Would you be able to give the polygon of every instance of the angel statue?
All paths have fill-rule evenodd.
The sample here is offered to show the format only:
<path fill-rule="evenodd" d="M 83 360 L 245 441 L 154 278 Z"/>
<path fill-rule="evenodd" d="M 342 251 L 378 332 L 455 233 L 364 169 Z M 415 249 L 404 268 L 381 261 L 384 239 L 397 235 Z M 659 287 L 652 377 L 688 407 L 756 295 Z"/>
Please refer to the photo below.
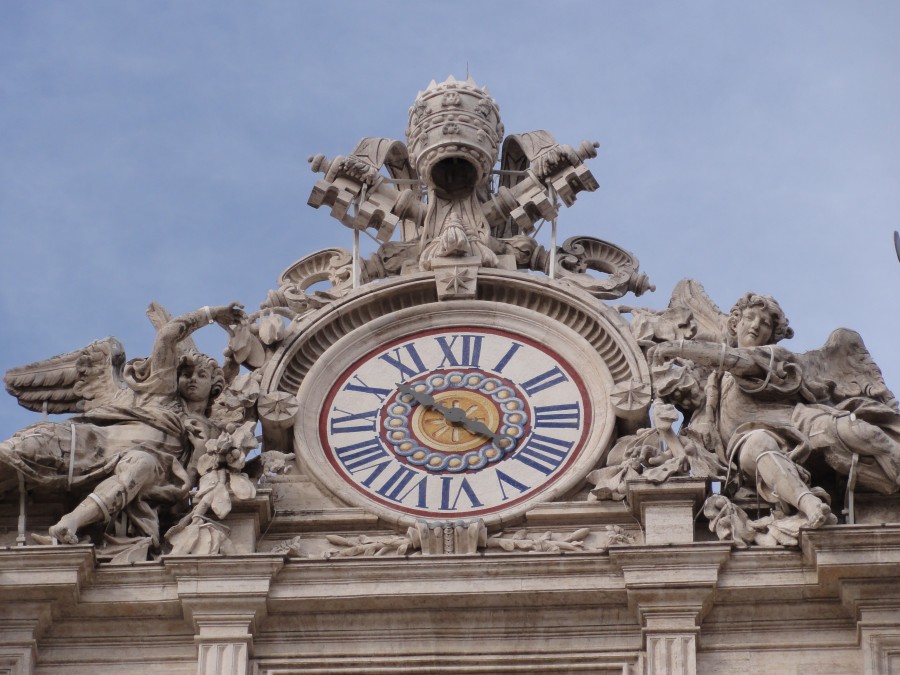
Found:
<path fill-rule="evenodd" d="M 823 489 L 812 486 L 808 468 L 815 461 L 878 493 L 889 494 L 900 490 L 900 413 L 896 402 L 858 334 L 845 328 L 834 331 L 823 348 L 798 355 L 775 343 L 794 336 L 784 312 L 773 297 L 751 293 L 741 296 L 726 318 L 695 282 L 681 282 L 667 312 L 680 305 L 691 310 L 696 322 L 697 338 L 661 342 L 650 350 L 655 389 L 661 400 L 676 404 L 686 415 L 682 433 L 716 452 L 738 483 L 744 482 L 784 515 L 796 511 L 801 525 L 812 529 L 837 522 Z"/>
<path fill-rule="evenodd" d="M 151 356 L 125 361 L 122 345 L 113 338 L 95 342 L 83 349 L 8 371 L 4 379 L 8 390 L 26 408 L 55 413 L 75 412 L 76 416 L 62 423 L 43 421 L 27 427 L 0 444 L 0 491 L 5 492 L 18 481 L 17 471 L 35 489 L 65 490 L 78 494 L 93 490 L 71 511 L 50 528 L 50 536 L 63 543 L 77 544 L 79 530 L 101 520 L 108 521 L 124 510 L 136 531 L 150 538 L 155 548 L 159 543 L 158 503 L 175 503 L 187 495 L 192 485 L 191 460 L 194 451 L 219 434 L 209 418 L 212 402 L 225 386 L 224 372 L 215 359 L 198 352 L 189 336 L 204 325 L 216 323 L 227 329 L 245 319 L 241 305 L 234 303 L 226 306 L 205 307 L 173 319 L 157 305 L 148 310 L 158 330 Z"/>

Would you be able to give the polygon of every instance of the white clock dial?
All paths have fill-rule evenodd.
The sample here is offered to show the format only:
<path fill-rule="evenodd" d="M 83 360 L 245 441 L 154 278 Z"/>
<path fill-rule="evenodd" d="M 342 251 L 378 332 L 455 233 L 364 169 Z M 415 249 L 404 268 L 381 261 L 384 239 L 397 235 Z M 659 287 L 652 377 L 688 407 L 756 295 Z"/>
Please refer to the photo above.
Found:
<path fill-rule="evenodd" d="M 575 365 L 556 352 L 553 346 L 504 329 L 454 326 L 427 330 L 390 340 L 370 350 L 342 371 L 325 398 L 318 420 L 319 440 L 327 461 L 344 482 L 361 496 L 394 511 L 416 517 L 463 518 L 481 516 L 515 506 L 552 486 L 582 452 L 592 422 L 593 407 L 584 382 Z"/>

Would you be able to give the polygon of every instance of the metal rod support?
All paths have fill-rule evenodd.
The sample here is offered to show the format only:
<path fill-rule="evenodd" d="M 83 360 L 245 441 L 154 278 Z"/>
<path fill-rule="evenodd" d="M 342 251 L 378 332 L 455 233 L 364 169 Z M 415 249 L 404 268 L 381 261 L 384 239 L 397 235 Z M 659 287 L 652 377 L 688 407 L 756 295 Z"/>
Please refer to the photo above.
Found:
<path fill-rule="evenodd" d="M 549 276 L 552 280 L 556 278 L 557 243 L 557 217 L 554 216 L 551 222 L 550 262 Z M 548 197 L 555 210 L 556 206 L 556 195 L 552 185 L 548 185 Z"/>
<path fill-rule="evenodd" d="M 353 241 L 352 262 L 351 266 L 352 270 L 352 288 L 357 289 L 360 285 L 359 259 L 360 255 L 359 234 L 359 229 L 354 226 L 353 231 Z M 367 184 L 363 184 L 358 198 L 354 203 L 354 225 L 361 209 L 361 204 L 365 202 L 367 193 Z"/>
<path fill-rule="evenodd" d="M 27 542 L 26 535 L 26 487 L 24 475 L 18 471 L 19 503 L 18 532 L 16 542 L 16 546 L 25 546 Z"/>
<path fill-rule="evenodd" d="M 493 175 L 526 175 L 530 172 L 526 170 L 523 171 L 515 170 L 492 170 L 489 172 Z"/>

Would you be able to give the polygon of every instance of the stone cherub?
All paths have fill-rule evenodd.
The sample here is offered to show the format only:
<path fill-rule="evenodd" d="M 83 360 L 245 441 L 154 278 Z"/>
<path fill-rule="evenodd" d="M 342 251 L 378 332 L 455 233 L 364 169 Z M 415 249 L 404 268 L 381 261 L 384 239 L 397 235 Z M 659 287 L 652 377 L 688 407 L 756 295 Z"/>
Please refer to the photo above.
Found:
<path fill-rule="evenodd" d="M 31 425 L 0 444 L 0 490 L 5 491 L 17 483 L 19 471 L 33 489 L 67 490 L 80 495 L 91 488 L 85 499 L 50 528 L 50 535 L 62 543 L 76 544 L 81 528 L 127 511 L 134 529 L 159 545 L 158 503 L 174 503 L 188 495 L 197 471 L 191 468 L 191 456 L 208 440 L 218 437 L 218 430 L 209 418 L 212 402 L 225 386 L 223 371 L 215 359 L 198 352 L 189 336 L 201 327 L 215 322 L 226 328 L 245 320 L 239 303 L 224 306 L 206 307 L 172 319 L 167 316 L 158 320 L 158 331 L 151 356 L 125 362 L 122 346 L 113 338 L 96 342 L 83 349 L 8 371 L 4 379 L 8 390 L 26 408 L 57 413 L 79 413 L 63 423 L 46 421 Z"/>
<path fill-rule="evenodd" d="M 810 484 L 810 475 L 803 465 L 818 459 L 841 475 L 854 474 L 860 485 L 887 495 L 900 489 L 900 415 L 897 404 L 857 333 L 842 328 L 835 331 L 822 349 L 797 355 L 775 343 L 794 334 L 783 311 L 773 298 L 749 292 L 740 298 L 725 319 L 698 286 L 699 291 L 690 294 L 689 302 L 710 337 L 718 326 L 724 326 L 723 340 L 699 339 L 662 342 L 651 350 L 652 367 L 657 395 L 680 406 L 686 418 L 682 433 L 716 451 L 732 473 L 785 515 L 795 510 L 805 517 L 805 526 L 815 528 L 837 521 L 821 490 Z"/>

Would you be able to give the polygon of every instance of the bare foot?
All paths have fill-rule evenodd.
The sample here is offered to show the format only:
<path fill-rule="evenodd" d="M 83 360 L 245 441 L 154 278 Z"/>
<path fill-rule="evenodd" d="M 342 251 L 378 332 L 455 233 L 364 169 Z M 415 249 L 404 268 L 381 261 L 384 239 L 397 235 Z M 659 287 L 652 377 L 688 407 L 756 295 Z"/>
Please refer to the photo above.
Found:
<path fill-rule="evenodd" d="M 76 533 L 76 529 L 67 524 L 63 518 L 56 524 L 50 527 L 49 530 L 50 535 L 61 543 L 72 545 L 76 545 L 79 541 Z"/>
<path fill-rule="evenodd" d="M 837 522 L 837 518 L 831 511 L 830 507 L 813 494 L 807 493 L 802 497 L 798 506 L 800 510 L 806 517 L 809 523 L 810 529 L 816 529 L 828 524 L 833 524 Z"/>

